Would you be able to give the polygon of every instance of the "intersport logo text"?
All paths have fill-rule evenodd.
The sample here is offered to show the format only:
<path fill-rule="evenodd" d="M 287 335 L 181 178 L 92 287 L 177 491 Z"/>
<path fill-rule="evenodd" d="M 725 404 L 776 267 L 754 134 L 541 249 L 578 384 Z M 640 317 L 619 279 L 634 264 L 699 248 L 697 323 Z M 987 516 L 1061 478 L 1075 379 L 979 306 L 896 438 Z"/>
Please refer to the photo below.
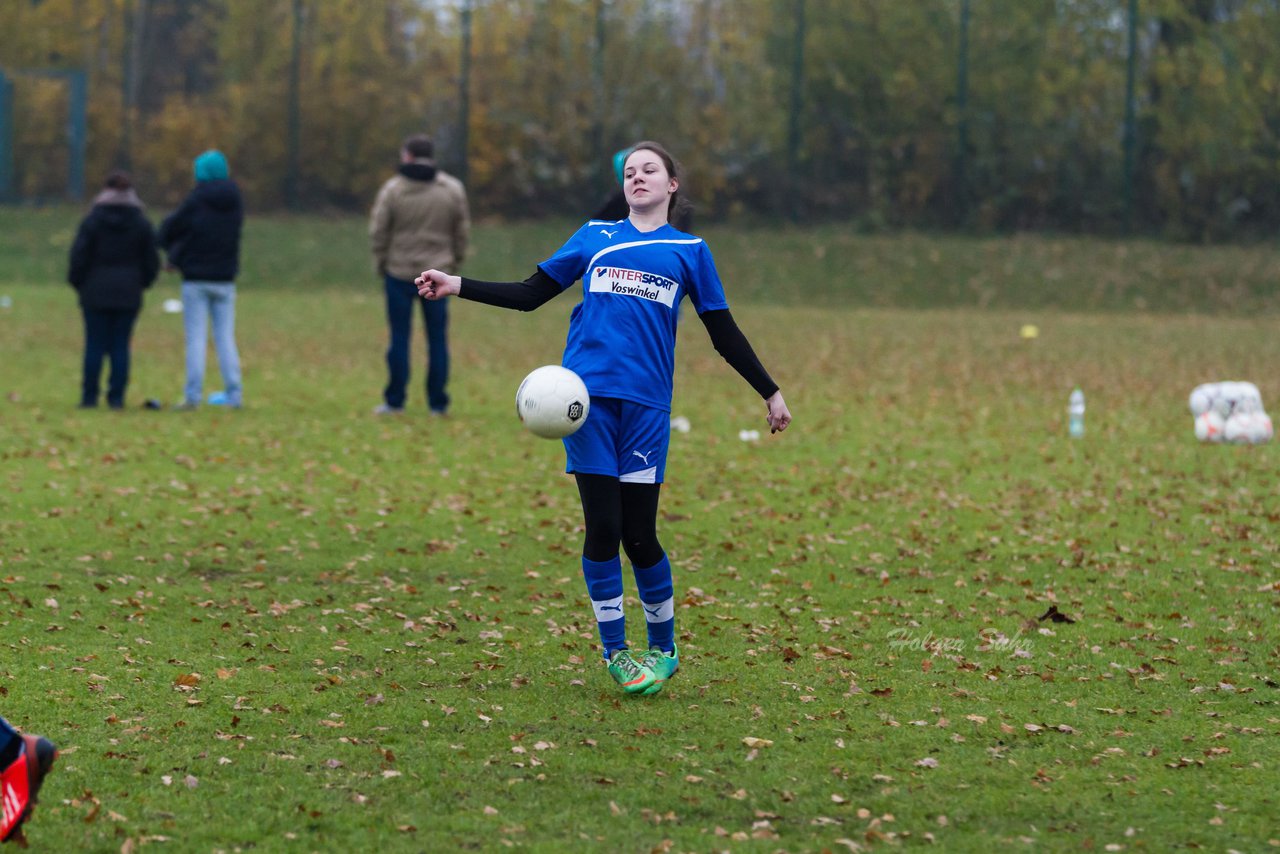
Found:
<path fill-rule="evenodd" d="M 590 283 L 590 291 L 594 292 L 636 297 L 663 304 L 672 308 L 678 289 L 678 283 L 663 276 L 642 271 L 608 266 L 598 266 L 593 271 Z"/>

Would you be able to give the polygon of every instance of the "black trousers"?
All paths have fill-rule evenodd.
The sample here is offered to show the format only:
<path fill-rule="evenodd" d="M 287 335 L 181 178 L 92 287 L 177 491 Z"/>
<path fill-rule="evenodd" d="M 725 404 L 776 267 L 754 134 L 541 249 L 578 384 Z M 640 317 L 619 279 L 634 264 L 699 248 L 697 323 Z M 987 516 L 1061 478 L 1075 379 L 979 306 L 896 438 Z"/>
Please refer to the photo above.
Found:
<path fill-rule="evenodd" d="M 81 406 L 96 406 L 99 398 L 100 380 L 104 358 L 110 359 L 110 368 L 107 390 L 107 404 L 113 408 L 122 408 L 130 370 L 130 345 L 132 332 L 140 310 L 100 310 L 84 308 L 85 346 L 83 366 Z"/>

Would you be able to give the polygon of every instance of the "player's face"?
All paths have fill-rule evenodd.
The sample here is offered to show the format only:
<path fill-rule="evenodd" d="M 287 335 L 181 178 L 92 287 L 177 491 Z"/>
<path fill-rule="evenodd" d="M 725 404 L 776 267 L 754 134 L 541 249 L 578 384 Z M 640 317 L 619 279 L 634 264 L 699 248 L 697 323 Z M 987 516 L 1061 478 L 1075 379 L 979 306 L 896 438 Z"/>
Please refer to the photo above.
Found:
<path fill-rule="evenodd" d="M 653 151 L 646 149 L 641 149 L 632 153 L 627 159 L 624 166 L 624 193 L 627 201 L 633 211 L 646 212 L 659 207 L 665 211 L 671 195 L 677 190 L 678 182 L 669 173 L 661 157 Z"/>

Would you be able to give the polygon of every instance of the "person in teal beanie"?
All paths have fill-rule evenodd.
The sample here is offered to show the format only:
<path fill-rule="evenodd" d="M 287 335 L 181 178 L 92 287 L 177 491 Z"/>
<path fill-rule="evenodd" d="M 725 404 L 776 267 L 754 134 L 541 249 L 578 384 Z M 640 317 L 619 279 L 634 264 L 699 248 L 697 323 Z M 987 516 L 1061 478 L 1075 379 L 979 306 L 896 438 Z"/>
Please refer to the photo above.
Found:
<path fill-rule="evenodd" d="M 209 395 L 208 403 L 240 408 L 243 397 L 239 355 L 234 336 L 236 288 L 244 213 L 240 189 L 230 178 L 227 157 L 218 150 L 204 151 L 193 162 L 196 184 L 179 208 L 162 222 L 157 241 L 167 253 L 170 265 L 180 270 L 183 279 L 182 298 L 186 339 L 186 383 L 180 409 L 194 409 L 201 404 L 205 367 L 206 345 L 211 319 L 214 344 L 225 389 Z"/>
<path fill-rule="evenodd" d="M 224 154 L 217 150 L 208 150 L 196 157 L 194 161 L 194 171 L 197 182 L 217 180 L 224 180 L 229 178 L 229 168 L 227 160 Z"/>

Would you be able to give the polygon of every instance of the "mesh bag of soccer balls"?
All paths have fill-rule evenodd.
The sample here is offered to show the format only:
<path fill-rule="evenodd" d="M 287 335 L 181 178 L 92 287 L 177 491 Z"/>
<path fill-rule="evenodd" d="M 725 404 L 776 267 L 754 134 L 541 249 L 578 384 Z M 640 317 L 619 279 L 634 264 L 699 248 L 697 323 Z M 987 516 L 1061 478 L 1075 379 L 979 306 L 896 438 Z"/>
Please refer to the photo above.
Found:
<path fill-rule="evenodd" d="M 1258 388 L 1250 382 L 1229 381 L 1202 384 L 1194 389 L 1189 398 L 1189 405 L 1194 418 L 1194 430 L 1196 438 L 1203 442 L 1247 444 L 1258 444 L 1270 441 L 1274 433 L 1272 421 L 1264 409 Z"/>

